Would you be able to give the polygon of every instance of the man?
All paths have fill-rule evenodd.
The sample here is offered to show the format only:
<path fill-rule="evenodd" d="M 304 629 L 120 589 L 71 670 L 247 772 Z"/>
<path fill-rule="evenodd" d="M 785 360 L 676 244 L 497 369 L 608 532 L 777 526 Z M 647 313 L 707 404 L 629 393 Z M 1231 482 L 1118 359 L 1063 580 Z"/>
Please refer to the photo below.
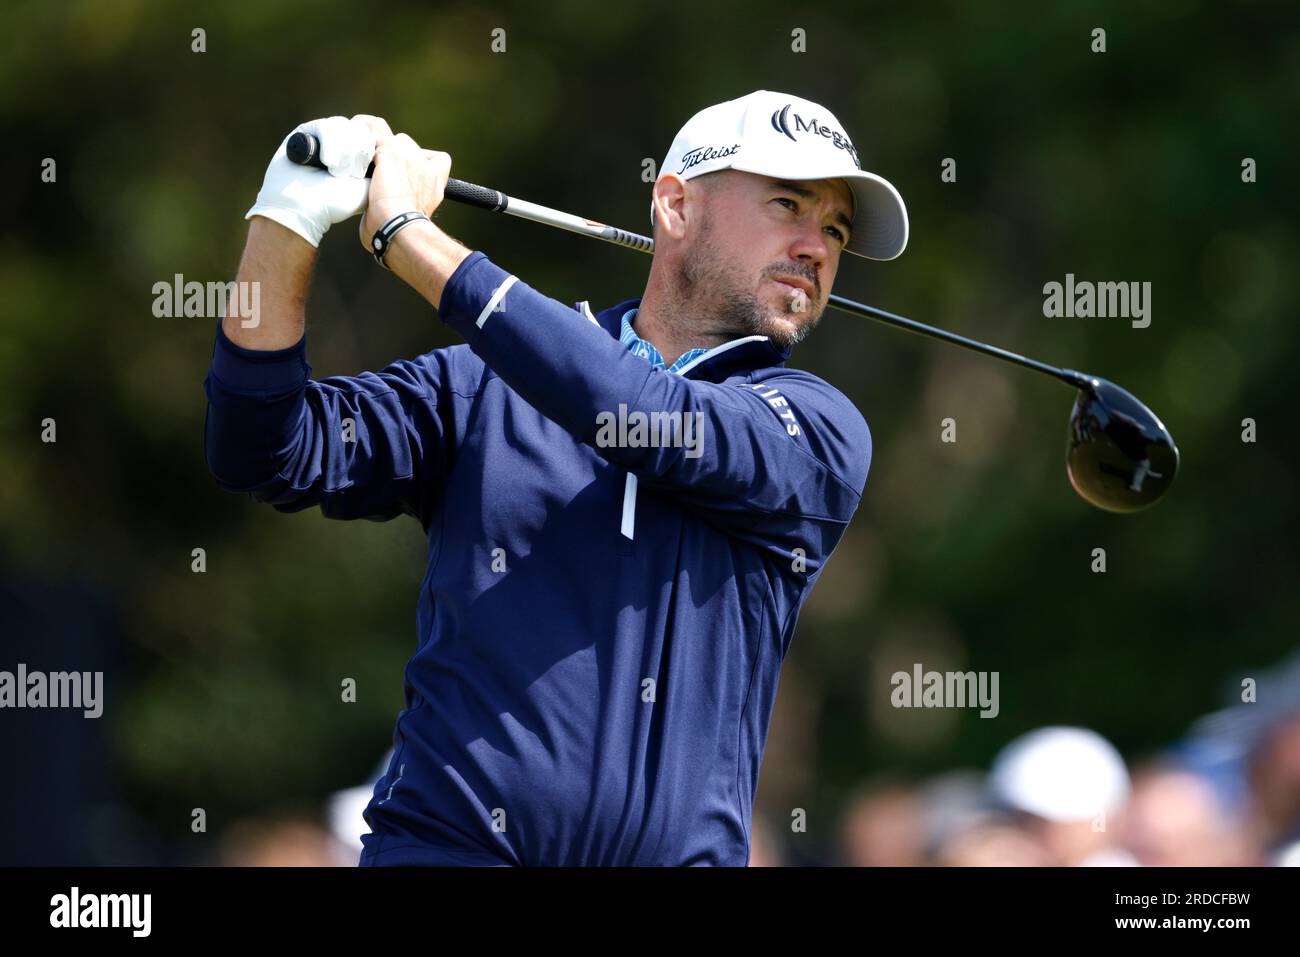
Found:
<path fill-rule="evenodd" d="M 1134 866 L 1137 862 L 1119 843 L 1131 788 L 1130 775 L 1122 756 L 1108 740 L 1087 728 L 1049 726 L 1026 733 L 1008 743 L 995 757 L 988 779 L 990 795 L 1001 810 L 1012 816 L 1014 825 L 1031 838 L 1056 866 Z"/>
<path fill-rule="evenodd" d="M 596 313 L 554 301 L 427 221 L 442 199 L 451 161 L 370 116 L 310 123 L 330 172 L 289 165 L 280 146 L 255 204 L 239 280 L 261 282 L 261 320 L 252 326 L 231 312 L 219 328 L 209 379 L 206 457 L 220 485 L 291 512 L 313 506 L 335 519 L 416 517 L 429 535 L 428 568 L 418 605 L 419 647 L 405 672 L 407 707 L 398 718 L 392 759 L 370 802 L 362 865 L 745 865 L 750 852 L 752 805 L 779 673 L 799 610 L 859 503 L 870 462 L 870 433 L 860 414 L 837 389 L 783 363 L 822 314 L 843 252 L 881 260 L 899 256 L 907 239 L 906 211 L 893 186 L 860 168 L 851 141 L 828 110 L 795 96 L 759 91 L 699 112 L 677 135 L 652 192 L 656 250 L 645 294 Z M 467 343 L 396 362 L 377 374 L 309 380 L 302 316 L 316 245 L 327 227 L 363 210 L 361 243 L 430 302 Z M 359 179 L 374 154 L 373 180 Z"/>

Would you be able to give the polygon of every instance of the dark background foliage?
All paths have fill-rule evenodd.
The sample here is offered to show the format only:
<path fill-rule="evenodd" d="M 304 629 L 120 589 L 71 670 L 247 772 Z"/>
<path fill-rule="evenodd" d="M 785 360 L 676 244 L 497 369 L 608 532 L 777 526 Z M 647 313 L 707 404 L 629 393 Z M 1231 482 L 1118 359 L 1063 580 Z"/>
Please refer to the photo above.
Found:
<path fill-rule="evenodd" d="M 4 583 L 0 666 L 107 668 L 103 724 L 0 712 L 0 763 L 15 780 L 0 828 L 0 847 L 79 803 L 88 838 L 68 841 L 63 858 L 91 862 L 202 858 L 189 811 L 204 806 L 214 824 L 279 808 L 316 807 L 328 792 L 365 781 L 391 740 L 425 556 L 417 523 L 329 523 L 313 512 L 286 516 L 217 489 L 203 462 L 204 381 L 215 327 L 209 319 L 154 318 L 152 285 L 178 274 L 202 281 L 232 279 L 264 164 L 284 133 L 308 117 L 369 111 L 454 158 L 453 175 L 644 233 L 650 188 L 640 175 L 695 110 L 764 87 L 823 102 L 852 134 L 864 165 L 893 181 L 909 204 L 912 243 L 897 262 L 845 261 L 834 292 L 1123 384 L 1158 411 L 1180 445 L 1183 471 L 1167 500 L 1143 515 L 1115 516 L 1089 508 L 1068 488 L 1063 461 L 1070 392 L 1040 377 L 832 311 L 792 361 L 837 385 L 862 409 L 874 433 L 873 466 L 863 507 L 806 609 L 783 674 L 759 807 L 779 819 L 799 805 L 822 823 L 861 779 L 984 765 L 1015 734 L 1045 724 L 1086 724 L 1135 757 L 1158 750 L 1294 645 L 1297 597 L 1294 401 L 1297 189 L 1294 138 L 1300 58 L 1293 4 L 794 4 L 757 0 L 736 5 L 560 3 L 10 3 L 0 35 L 0 120 L 5 128 L 0 343 L 0 570 Z M 456 341 L 422 300 L 362 254 L 350 222 L 324 240 L 308 317 L 314 375 L 353 374 Z M 448 203 L 438 215 L 445 229 L 555 298 L 604 306 L 642 292 L 649 257 Z M 1001 672 L 1001 715 L 899 713 L 888 706 L 889 673 L 912 662 Z M 1153 323 L 1042 317 L 1043 284 L 1078 279 L 1152 282 Z M 339 702 L 341 676 L 358 679 L 358 702 Z M 958 443 L 939 442 L 940 419 L 958 419 Z M 1090 52 L 1092 28 L 1107 29 L 1107 53 Z M 808 53 L 790 52 L 792 29 L 806 29 Z M 58 443 L 39 441 L 44 418 L 57 420 Z M 1096 547 L 1108 550 L 1107 574 L 1089 571 Z M 1258 183 L 1242 183 L 1242 158 L 1257 160 Z M 490 52 L 493 28 L 507 29 L 507 52 Z M 940 182 L 943 158 L 957 159 L 957 182 Z M 43 158 L 57 160 L 57 182 L 40 182 Z M 206 53 L 191 52 L 192 28 L 206 29 Z M 193 548 L 206 549 L 207 573 L 191 572 Z M 1240 440 L 1245 417 L 1258 422 L 1258 442 Z"/>

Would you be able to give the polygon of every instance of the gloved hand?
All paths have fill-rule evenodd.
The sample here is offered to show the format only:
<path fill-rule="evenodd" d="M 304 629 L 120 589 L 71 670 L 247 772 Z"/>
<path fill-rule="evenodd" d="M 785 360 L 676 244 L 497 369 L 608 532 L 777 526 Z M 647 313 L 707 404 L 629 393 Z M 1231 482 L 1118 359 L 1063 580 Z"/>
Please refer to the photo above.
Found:
<path fill-rule="evenodd" d="M 365 122 L 334 116 L 301 124 L 287 135 L 272 158 L 255 203 L 244 217 L 262 216 L 278 223 L 301 236 L 315 248 L 330 226 L 361 213 L 366 207 L 370 183 L 365 174 L 375 153 L 376 135 Z M 296 165 L 287 158 L 286 147 L 289 137 L 300 130 L 314 134 L 321 145 L 320 159 L 328 169 Z"/>

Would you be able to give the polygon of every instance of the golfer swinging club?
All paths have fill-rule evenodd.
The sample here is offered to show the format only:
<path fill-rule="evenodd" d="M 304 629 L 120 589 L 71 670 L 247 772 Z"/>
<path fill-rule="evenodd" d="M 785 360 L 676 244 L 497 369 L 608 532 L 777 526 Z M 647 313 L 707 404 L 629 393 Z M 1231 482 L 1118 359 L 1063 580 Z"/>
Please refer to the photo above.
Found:
<path fill-rule="evenodd" d="M 655 254 L 644 294 L 597 312 L 551 299 L 428 220 L 442 200 L 452 161 L 373 117 L 331 118 L 298 127 L 319 137 L 325 170 L 293 165 L 280 145 L 256 201 L 237 279 L 262 284 L 260 321 L 252 326 L 230 309 L 217 331 L 207 393 L 206 457 L 218 484 L 290 513 L 317 505 L 328 518 L 388 520 L 404 513 L 418 518 L 428 537 L 428 567 L 418 599 L 418 647 L 405 672 L 406 707 L 396 722 L 393 757 L 367 808 L 362 865 L 746 865 L 750 852 L 752 807 L 779 675 L 801 607 L 861 500 L 872 450 L 868 424 L 844 395 L 817 377 L 783 364 L 822 316 L 843 252 L 881 261 L 900 256 L 909 235 L 905 206 L 893 185 L 861 168 L 849 136 L 826 108 L 787 94 L 758 91 L 699 111 L 677 134 L 652 191 Z M 353 377 L 310 378 L 303 317 L 316 247 L 329 226 L 360 213 L 362 244 L 381 264 L 419 292 L 466 342 Z"/>

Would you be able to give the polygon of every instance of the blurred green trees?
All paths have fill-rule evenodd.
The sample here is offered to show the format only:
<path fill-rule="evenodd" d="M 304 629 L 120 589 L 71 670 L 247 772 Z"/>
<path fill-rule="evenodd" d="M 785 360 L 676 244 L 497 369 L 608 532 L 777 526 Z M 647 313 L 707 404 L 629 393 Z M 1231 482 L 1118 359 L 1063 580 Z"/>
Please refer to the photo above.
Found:
<path fill-rule="evenodd" d="M 454 158 L 453 175 L 638 231 L 648 231 L 643 159 L 660 160 L 677 128 L 698 108 L 763 87 L 824 102 L 849 129 L 865 165 L 897 184 L 911 211 L 912 243 L 897 262 L 845 261 L 834 291 L 1120 383 L 1161 413 L 1184 455 L 1180 483 L 1154 511 L 1125 518 L 1088 509 L 1069 489 L 1062 464 L 1070 393 L 1035 376 L 831 312 L 794 361 L 839 386 L 864 411 L 876 439 L 867 499 L 807 609 L 787 664 L 764 776 L 764 799 L 827 806 L 864 774 L 981 765 L 1013 735 L 1042 723 L 1087 723 L 1134 755 L 1162 746 L 1246 675 L 1294 645 L 1297 597 L 1294 395 L 1297 190 L 1290 126 L 1300 85 L 1300 39 L 1292 5 L 1190 3 L 1050 9 L 1008 4 L 802 7 L 757 0 L 730 9 L 684 4 L 388 4 L 372 11 L 349 4 L 17 3 L 0 38 L 0 107 L 6 131 L 0 338 L 0 531 L 6 564 L 37 575 L 77 574 L 109 587 L 118 600 L 130 671 L 110 720 L 117 764 L 134 804 L 164 831 L 184 831 L 194 804 L 229 814 L 303 801 L 363 780 L 387 746 L 402 699 L 401 667 L 413 648 L 425 542 L 415 522 L 333 524 L 311 512 L 288 516 L 217 490 L 203 463 L 204 391 L 215 323 L 152 316 L 152 284 L 179 274 L 202 281 L 231 278 L 266 159 L 293 124 L 318 115 L 372 112 Z M 308 319 L 314 375 L 351 374 L 455 342 L 416 295 L 374 266 L 347 223 L 325 238 Z M 558 299 L 606 305 L 641 292 L 650 260 L 611 247 L 448 204 L 438 215 L 443 227 Z M 1000 718 L 890 712 L 888 672 L 913 663 L 1001 671 Z M 1041 286 L 1066 275 L 1153 283 L 1153 324 L 1043 318 Z M 939 442 L 941 418 L 959 420 L 957 444 Z M 341 678 L 358 679 L 358 703 L 340 702 Z M 1094 547 L 1108 550 L 1108 573 L 1088 571 Z M 1107 29 L 1107 53 L 1090 52 L 1093 28 Z M 39 441 L 44 418 L 57 421 L 58 443 Z M 790 52 L 793 29 L 806 30 L 807 53 Z M 1240 441 L 1244 418 L 1257 421 L 1258 442 Z M 190 572 L 195 547 L 206 549 L 207 572 Z M 956 182 L 940 181 L 943 159 L 956 160 Z M 1242 182 L 1246 157 L 1257 161 L 1258 182 Z M 506 30 L 506 52 L 490 50 L 495 28 Z M 56 181 L 41 182 L 44 158 L 55 159 Z M 193 29 L 205 30 L 206 52 L 192 52 Z"/>

